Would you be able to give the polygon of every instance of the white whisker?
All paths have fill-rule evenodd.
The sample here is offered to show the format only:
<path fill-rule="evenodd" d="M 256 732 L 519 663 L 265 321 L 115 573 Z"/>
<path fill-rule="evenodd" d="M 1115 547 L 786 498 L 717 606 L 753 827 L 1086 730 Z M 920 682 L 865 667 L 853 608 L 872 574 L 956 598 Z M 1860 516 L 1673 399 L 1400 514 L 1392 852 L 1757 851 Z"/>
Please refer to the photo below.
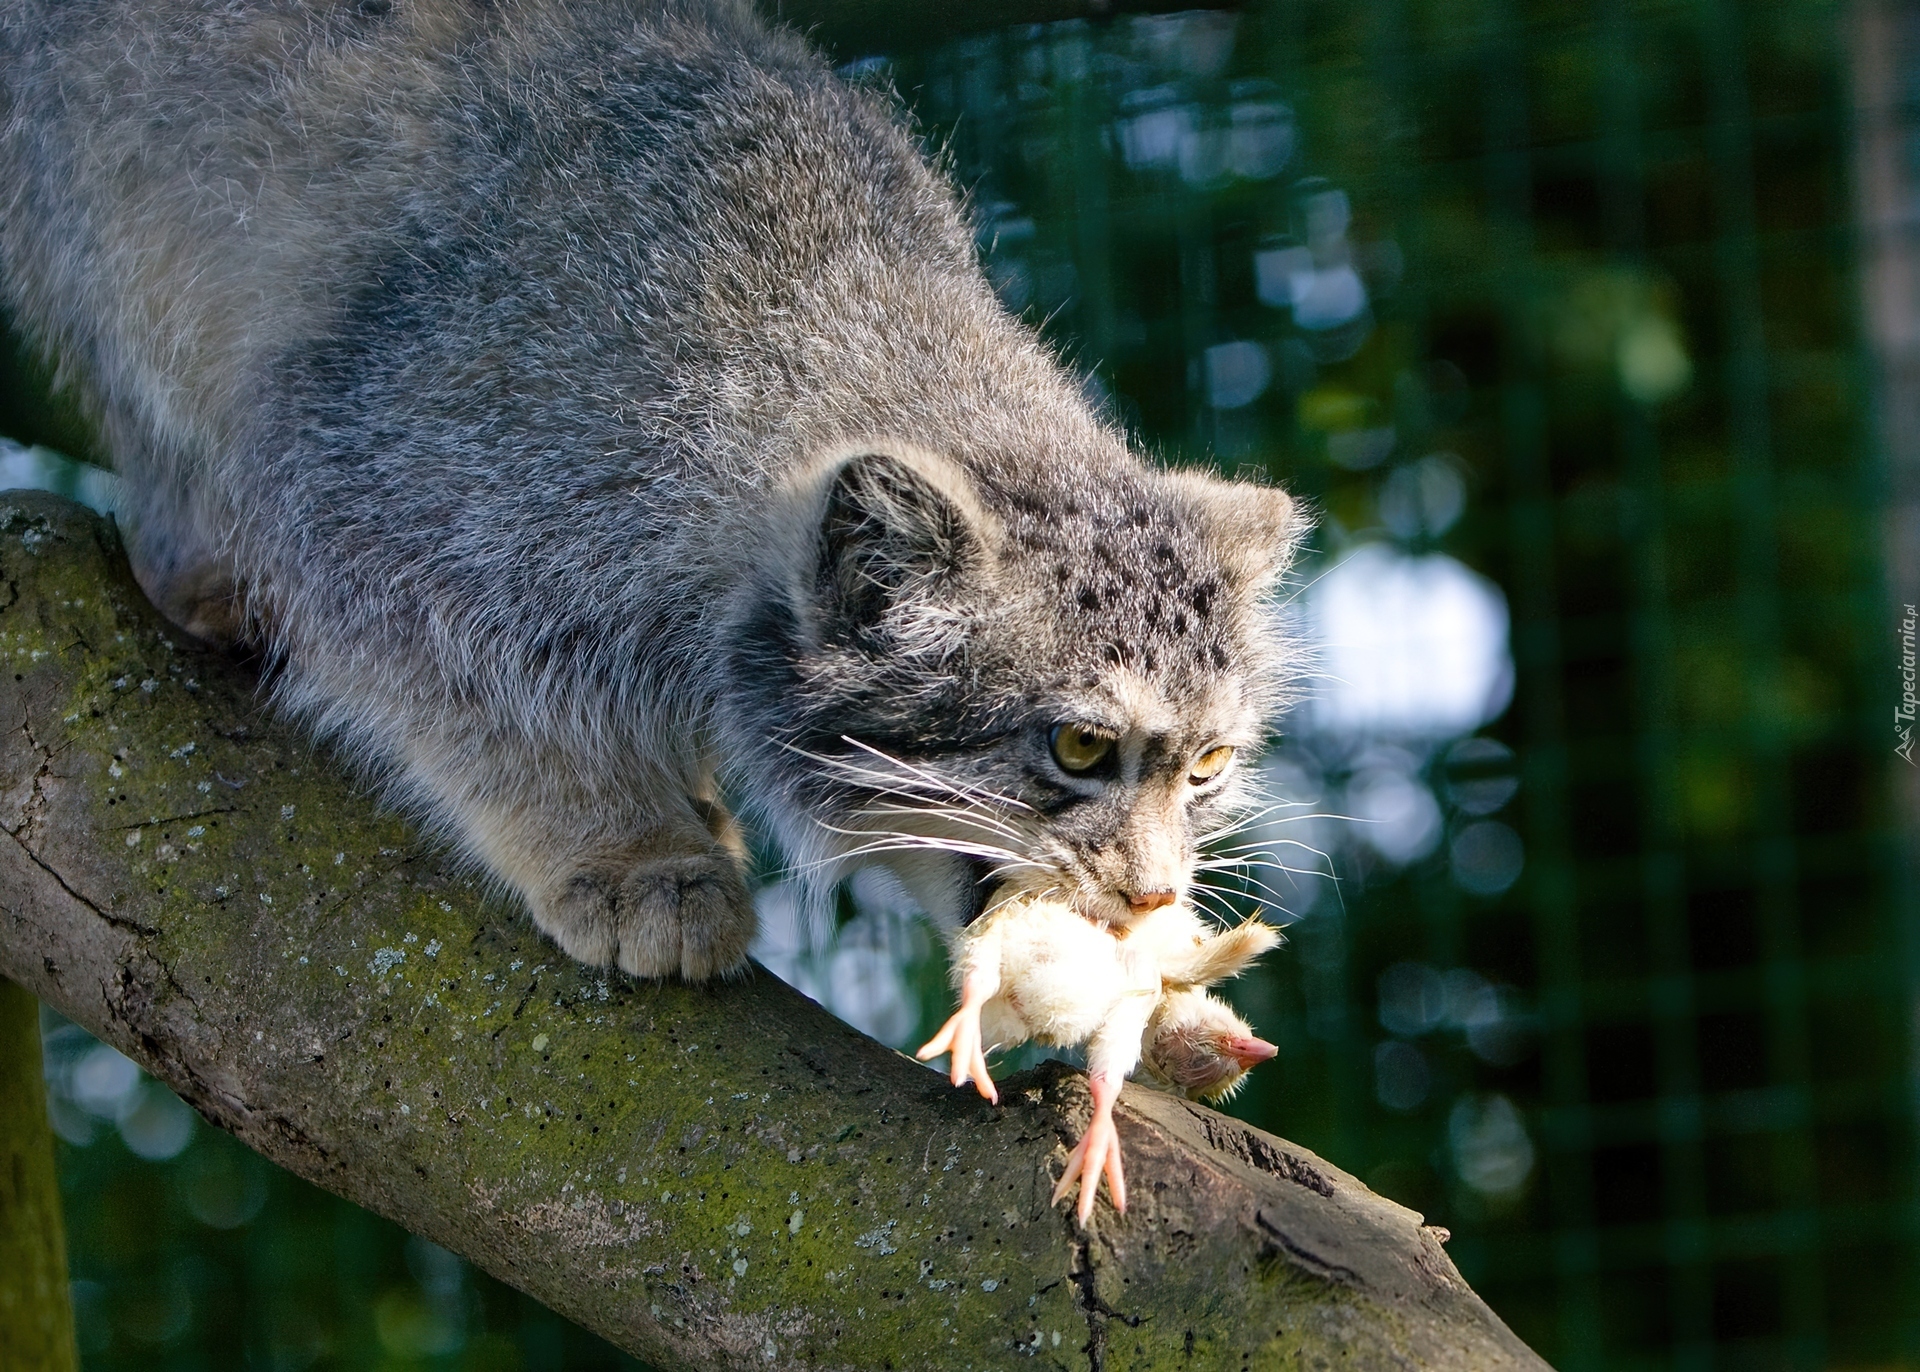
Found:
<path fill-rule="evenodd" d="M 862 816 L 903 818 L 908 817 L 921 817 L 942 818 L 1017 840 L 1026 837 L 1017 829 L 991 816 L 952 807 L 887 805 L 865 807 L 859 812 Z"/>
<path fill-rule="evenodd" d="M 1211 891 L 1217 899 L 1236 898 L 1252 900 L 1260 910 L 1273 910 L 1297 919 L 1297 913 L 1282 899 L 1278 893 L 1263 887 L 1264 894 L 1256 895 L 1249 891 L 1226 891 L 1207 882 L 1195 881 L 1195 888 Z"/>
<path fill-rule="evenodd" d="M 1229 926 L 1238 922 L 1238 915 L 1226 893 L 1204 882 L 1196 881 L 1189 886 L 1189 896 L 1198 912 L 1211 918 L 1217 923 Z"/>
<path fill-rule="evenodd" d="M 1280 801 L 1262 807 L 1248 814 L 1238 817 L 1227 825 L 1196 838 L 1195 842 L 1200 845 L 1207 845 L 1218 839 L 1244 832 L 1271 815 L 1283 810 L 1303 808 L 1310 803 Z M 1312 812 L 1274 821 L 1274 823 L 1298 822 L 1318 816 Z"/>
<path fill-rule="evenodd" d="M 1282 894 L 1274 887 L 1259 879 L 1243 873 L 1235 879 L 1249 887 L 1257 888 L 1263 898 L 1278 904 L 1284 900 Z M 1297 872 L 1289 875 L 1323 877 L 1327 875 L 1318 872 Z M 1209 885 L 1213 884 L 1197 881 L 1196 884 Z M 1225 889 L 1216 886 L 1212 889 Z M 1244 894 L 1253 894 L 1250 890 Z"/>
<path fill-rule="evenodd" d="M 823 820 L 815 820 L 820 827 L 843 836 L 866 839 L 875 842 L 886 841 L 928 848 L 935 848 L 984 859 L 1027 862 L 1023 855 L 1001 846 L 941 836 L 915 833 L 908 831 L 850 829 L 833 825 Z M 841 854 L 841 858 L 859 855 L 871 848 L 869 844 Z"/>
<path fill-rule="evenodd" d="M 1225 858 L 1234 855 L 1244 855 L 1237 860 L 1250 861 L 1263 856 L 1273 856 L 1270 850 L 1274 848 L 1290 848 L 1305 851 L 1323 859 L 1330 860 L 1330 854 L 1301 840 L 1278 838 L 1267 842 L 1232 845 L 1207 849 L 1209 856 Z"/>
<path fill-rule="evenodd" d="M 819 754 L 790 743 L 781 743 L 783 748 L 816 764 L 831 775 L 880 794 L 906 798 L 929 797 L 960 800 L 978 804 L 985 799 L 1020 808 L 1031 808 L 1016 799 L 943 779 L 923 768 L 918 768 L 849 738 L 850 743 L 868 753 L 892 764 L 895 770 L 881 771 L 850 759 Z"/>
<path fill-rule="evenodd" d="M 900 769 L 930 784 L 944 788 L 952 794 L 977 801 L 988 801 L 1022 810 L 1031 811 L 1033 807 L 1017 798 L 950 780 L 885 752 L 850 736 L 842 735 L 842 741 Z"/>
<path fill-rule="evenodd" d="M 1337 879 L 1330 856 L 1317 850 L 1307 849 L 1323 861 L 1324 867 L 1301 867 L 1286 862 L 1271 854 L 1257 854 L 1251 857 L 1235 858 L 1208 858 L 1196 863 L 1195 870 L 1231 871 L 1269 868 L 1295 875 L 1308 875 Z"/>

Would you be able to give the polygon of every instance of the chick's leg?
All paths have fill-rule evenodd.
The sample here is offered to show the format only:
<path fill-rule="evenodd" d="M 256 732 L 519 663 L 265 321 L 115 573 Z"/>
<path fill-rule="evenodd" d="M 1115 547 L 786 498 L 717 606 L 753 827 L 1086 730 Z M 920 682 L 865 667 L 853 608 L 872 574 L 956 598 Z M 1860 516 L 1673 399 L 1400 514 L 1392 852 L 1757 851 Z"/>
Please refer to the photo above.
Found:
<path fill-rule="evenodd" d="M 980 1023 L 982 1007 L 1000 990 L 997 971 L 976 967 L 968 970 L 963 981 L 960 1007 L 931 1040 L 920 1048 L 915 1056 L 924 1062 L 945 1053 L 951 1053 L 950 1080 L 957 1087 L 972 1081 L 982 1096 L 997 1104 L 997 1090 L 988 1073 Z"/>
<path fill-rule="evenodd" d="M 1157 971 L 1148 961 L 1130 967 L 1135 993 L 1122 997 L 1087 1043 L 1088 1081 L 1094 1109 L 1087 1131 L 1071 1155 L 1052 1198 L 1055 1204 L 1069 1194 L 1076 1179 L 1080 1182 L 1079 1221 L 1083 1227 L 1092 1215 L 1100 1178 L 1104 1170 L 1116 1213 L 1126 1211 L 1126 1190 L 1119 1143 L 1111 1112 L 1126 1078 L 1138 1063 L 1145 1028 L 1161 996 Z"/>
<path fill-rule="evenodd" d="M 1126 1189 L 1120 1148 L 1112 1112 L 1124 1078 L 1120 1075 L 1095 1070 L 1088 1078 L 1094 1109 L 1088 1128 L 1069 1158 L 1052 1196 L 1055 1205 L 1070 1194 L 1076 1181 L 1081 1185 L 1077 1219 L 1084 1228 L 1091 1216 L 1101 1175 L 1104 1170 L 1115 1211 L 1124 1213 L 1126 1206 Z"/>

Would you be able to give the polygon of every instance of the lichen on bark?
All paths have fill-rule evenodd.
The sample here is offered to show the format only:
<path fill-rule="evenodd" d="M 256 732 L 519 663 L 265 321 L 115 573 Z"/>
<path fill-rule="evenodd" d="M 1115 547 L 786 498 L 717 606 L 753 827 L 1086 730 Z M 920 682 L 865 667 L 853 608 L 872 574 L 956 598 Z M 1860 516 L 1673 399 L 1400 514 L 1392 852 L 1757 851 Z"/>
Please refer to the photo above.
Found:
<path fill-rule="evenodd" d="M 448 1247 L 634 1353 L 668 1367 L 1542 1367 L 1461 1280 L 1431 1228 L 1306 1151 L 1203 1108 L 1136 1086 L 1117 1113 L 1133 1187 L 1125 1217 L 1102 1204 L 1086 1233 L 1047 1197 L 1088 1112 L 1084 1078 L 1057 1063 L 1007 1081 L 994 1108 L 843 1024 L 763 971 L 710 987 L 650 984 L 571 963 L 457 865 L 380 808 L 297 733 L 271 717 L 245 667 L 196 646 L 158 619 L 129 578 L 110 525 L 62 501 L 13 493 L 0 503 L 0 859 L 0 969 L 162 1077 L 205 1116 L 275 1161 Z"/>

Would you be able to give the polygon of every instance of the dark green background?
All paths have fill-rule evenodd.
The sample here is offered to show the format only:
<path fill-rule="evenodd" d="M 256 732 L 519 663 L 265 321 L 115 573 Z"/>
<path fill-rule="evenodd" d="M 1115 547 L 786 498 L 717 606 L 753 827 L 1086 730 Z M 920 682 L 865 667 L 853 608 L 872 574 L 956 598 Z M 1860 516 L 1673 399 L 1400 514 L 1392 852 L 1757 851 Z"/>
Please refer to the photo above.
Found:
<path fill-rule="evenodd" d="M 1451 554 L 1505 589 L 1518 679 L 1512 707 L 1484 731 L 1515 751 L 1519 792 L 1497 815 L 1525 844 L 1522 876 L 1499 896 L 1470 895 L 1449 875 L 1448 844 L 1402 868 L 1344 838 L 1329 850 L 1341 879 L 1237 998 L 1282 1052 L 1232 1108 L 1308 1146 L 1451 1229 L 1459 1267 L 1518 1332 L 1561 1368 L 1920 1368 L 1920 1154 L 1915 1151 L 1920 965 L 1906 766 L 1892 755 L 1900 604 L 1920 591 L 1890 584 L 1889 511 L 1906 496 L 1891 367 L 1866 325 L 1857 98 L 1897 134 L 1901 168 L 1920 167 L 1904 46 L 1892 90 L 1861 84 L 1852 43 L 1870 10 L 1805 0 L 1555 3 L 1478 0 L 1264 1 L 1233 13 L 996 31 L 919 52 L 838 53 L 860 79 L 893 83 L 974 199 L 994 277 L 1158 454 L 1263 469 L 1315 502 L 1323 521 L 1302 577 L 1359 541 Z M 95 1142 L 61 1150 L 84 1346 L 90 1368 L 589 1368 L 621 1362 L 610 1350 L 433 1249 L 268 1167 L 204 1126 L 172 1162 L 142 1162 L 98 1121 Z M 1302 242 L 1312 197 L 1342 191 L 1369 313 L 1345 331 L 1307 330 L 1256 296 L 1253 254 Z M 1487 1061 L 1458 1028 L 1381 1016 L 1381 973 L 1406 963 L 1475 974 L 1501 991 L 1518 1046 Z M 1449 1119 L 1496 1094 L 1516 1105 L 1534 1161 L 1520 1187 L 1492 1195 L 1465 1184 Z M 1389 530 L 1381 502 L 1397 471 L 1450 452 L 1467 504 L 1445 531 Z M 1285 111 L 1293 146 L 1284 166 L 1211 167 L 1240 107 Z M 1209 404 L 1207 349 L 1259 342 L 1273 375 L 1249 405 Z M 1197 138 L 1188 166 L 1128 165 L 1126 124 L 1168 110 Z M 1429 1089 L 1407 1109 L 1381 1103 L 1375 1060 L 1396 1036 L 1426 1064 Z M 74 447 L 82 441 L 13 391 L 0 398 L 0 430 Z M 1649 385 L 1621 360 L 1645 330 L 1680 347 L 1686 366 Z M 1355 753 L 1306 736 L 1289 742 L 1336 791 Z M 1430 751 L 1420 754 L 1451 834 L 1466 823 Z M 84 1045 L 63 1029 L 49 1040 L 57 1092 Z M 1354 433 L 1387 432 L 1392 454 L 1355 471 Z"/>

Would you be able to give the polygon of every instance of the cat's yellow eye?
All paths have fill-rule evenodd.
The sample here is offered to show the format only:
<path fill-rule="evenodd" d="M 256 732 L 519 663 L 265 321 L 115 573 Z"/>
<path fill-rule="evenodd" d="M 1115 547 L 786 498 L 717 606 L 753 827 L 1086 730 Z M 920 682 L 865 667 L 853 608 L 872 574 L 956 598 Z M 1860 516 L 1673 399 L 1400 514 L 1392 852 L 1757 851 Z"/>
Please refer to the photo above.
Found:
<path fill-rule="evenodd" d="M 1236 749 L 1229 745 L 1219 745 L 1204 752 L 1193 764 L 1189 779 L 1196 785 L 1204 784 L 1221 774 L 1233 759 Z"/>
<path fill-rule="evenodd" d="M 1112 733 L 1096 726 L 1084 724 L 1064 724 L 1053 727 L 1050 737 L 1050 744 L 1054 760 L 1069 773 L 1084 773 L 1098 766 L 1112 754 L 1116 740 Z"/>

